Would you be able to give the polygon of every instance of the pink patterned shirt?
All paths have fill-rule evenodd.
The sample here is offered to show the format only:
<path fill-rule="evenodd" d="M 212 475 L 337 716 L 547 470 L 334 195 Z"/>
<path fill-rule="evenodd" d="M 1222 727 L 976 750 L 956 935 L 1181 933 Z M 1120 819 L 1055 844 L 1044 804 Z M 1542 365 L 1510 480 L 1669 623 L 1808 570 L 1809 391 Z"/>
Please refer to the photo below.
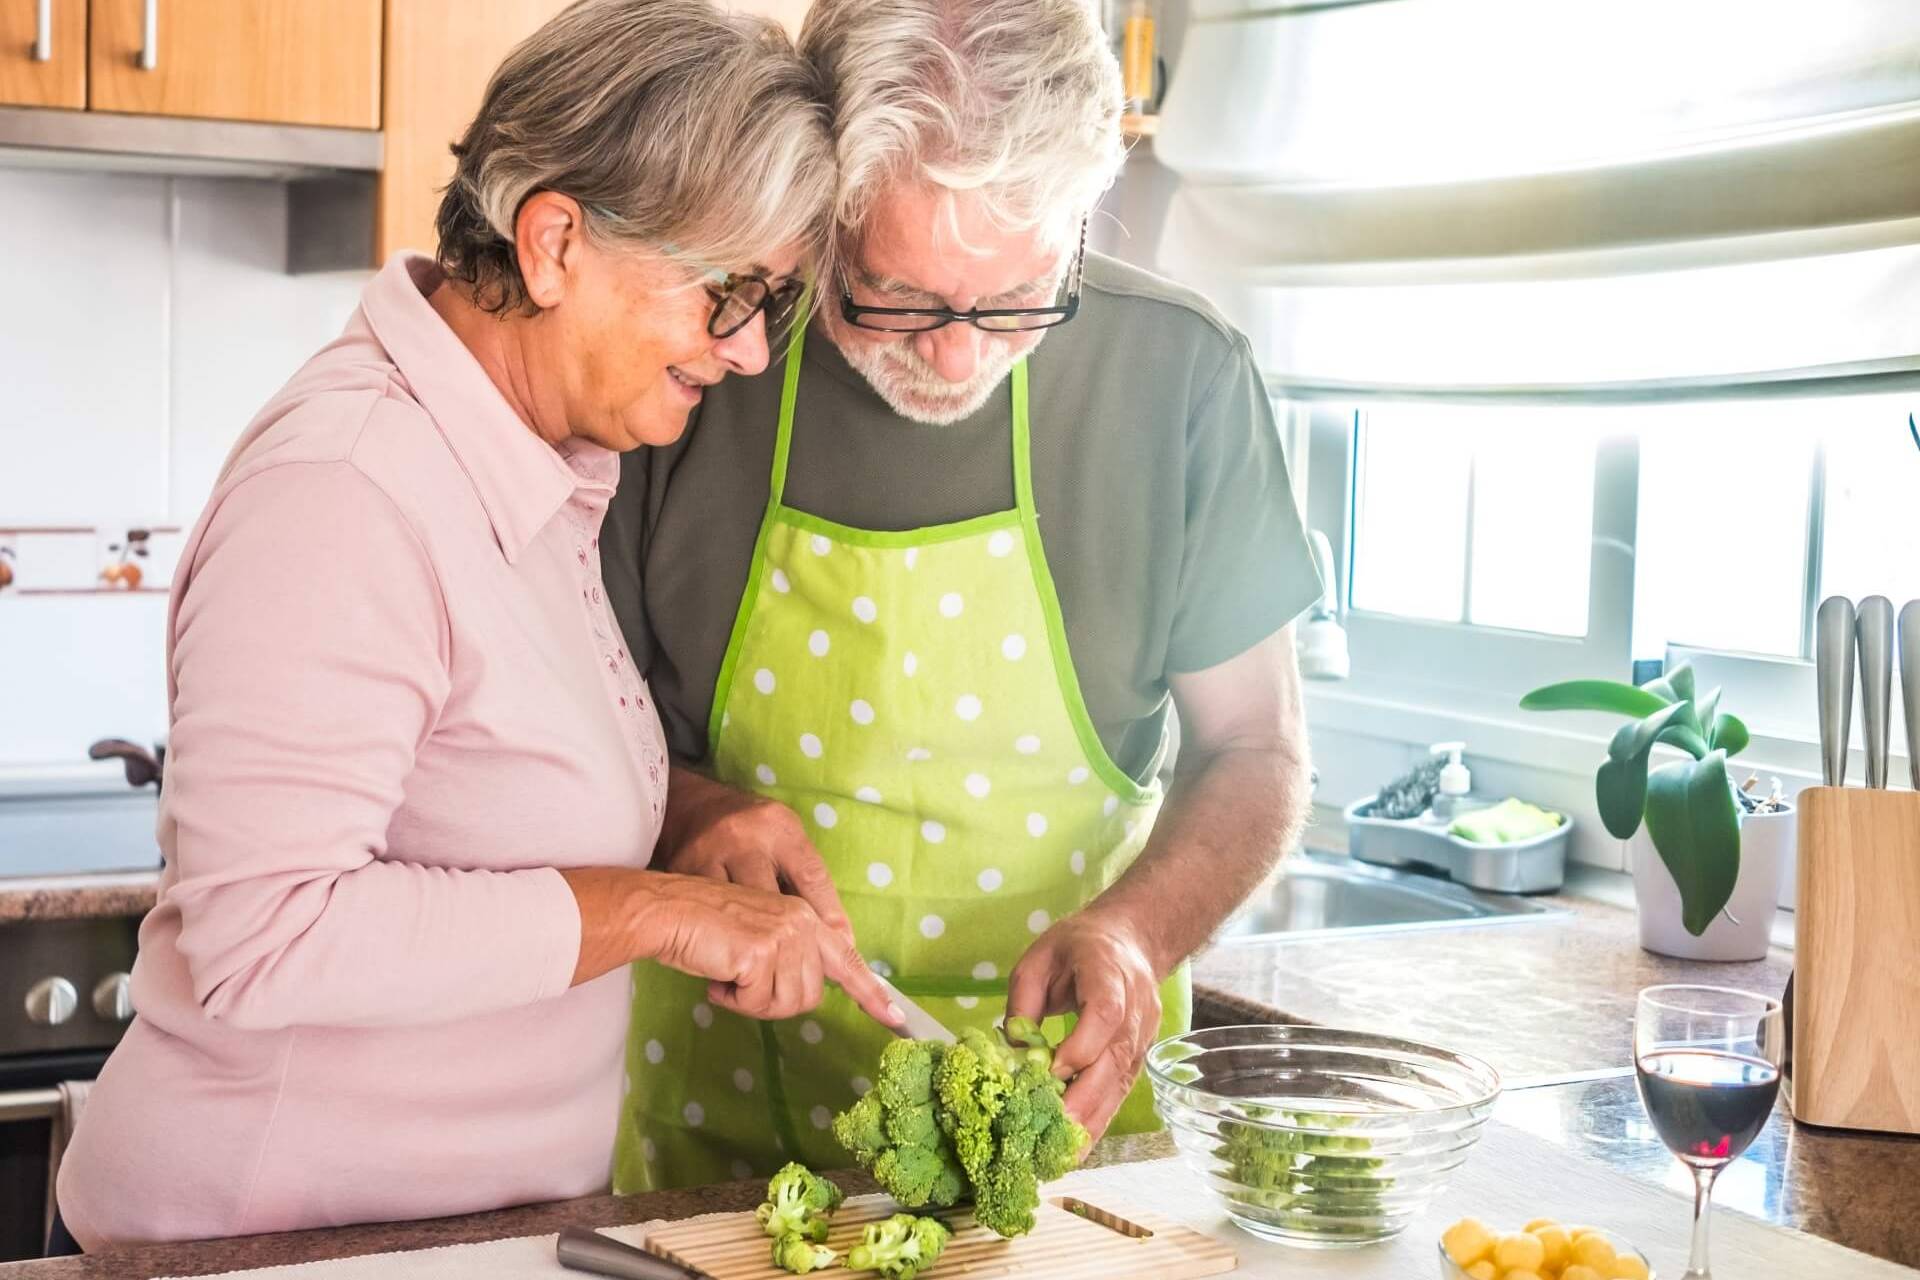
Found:
<path fill-rule="evenodd" d="M 618 475 L 617 455 L 577 440 L 556 451 L 523 424 L 425 298 L 438 277 L 427 259 L 399 256 L 374 278 L 344 334 L 301 369 L 242 436 L 184 553 L 170 603 L 169 672 L 173 716 L 158 838 L 166 859 L 158 904 L 142 925 L 133 992 L 137 1015 L 94 1089 L 59 1178 L 58 1204 L 85 1248 L 450 1214 L 590 1193 L 606 1186 L 621 1096 L 629 978 L 623 969 L 569 990 L 581 933 L 576 903 L 556 867 L 647 864 L 659 829 L 668 771 L 659 721 L 601 591 L 598 532 Z"/>

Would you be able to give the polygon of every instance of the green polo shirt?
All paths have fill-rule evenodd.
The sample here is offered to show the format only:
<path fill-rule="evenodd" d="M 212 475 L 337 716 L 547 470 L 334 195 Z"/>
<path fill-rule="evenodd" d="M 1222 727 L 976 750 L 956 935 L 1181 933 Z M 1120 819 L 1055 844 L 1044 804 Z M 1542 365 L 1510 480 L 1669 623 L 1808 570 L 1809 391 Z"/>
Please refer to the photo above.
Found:
<path fill-rule="evenodd" d="M 1082 694 L 1105 748 L 1121 768 L 1142 781 L 1156 769 L 1170 707 L 1168 676 L 1205 670 L 1250 649 L 1310 606 L 1321 590 L 1293 499 L 1272 408 L 1246 339 L 1192 291 L 1109 258 L 1089 253 L 1078 316 L 1048 334 L 1029 358 L 1032 473 L 1038 523 Z M 629 452 L 601 537 L 605 580 L 618 619 L 651 686 L 674 756 L 689 764 L 706 758 L 709 710 L 768 497 L 781 387 L 779 361 L 757 378 L 730 377 L 708 391 L 684 437 L 673 446 Z M 818 332 L 805 344 L 786 494 L 788 505 L 834 522 L 878 530 L 905 530 L 964 520 L 1014 506 L 1009 386 L 1004 382 L 975 415 L 948 426 L 923 425 L 897 416 Z"/>

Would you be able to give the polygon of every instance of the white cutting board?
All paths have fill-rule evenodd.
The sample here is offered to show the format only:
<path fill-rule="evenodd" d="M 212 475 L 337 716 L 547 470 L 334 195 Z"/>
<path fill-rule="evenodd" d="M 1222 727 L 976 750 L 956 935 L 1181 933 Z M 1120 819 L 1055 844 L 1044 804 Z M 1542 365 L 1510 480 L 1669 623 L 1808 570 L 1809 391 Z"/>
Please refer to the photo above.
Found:
<path fill-rule="evenodd" d="M 1434 1251 L 1440 1231 L 1461 1216 L 1476 1216 L 1498 1229 L 1512 1230 L 1538 1216 L 1600 1227 L 1637 1245 L 1650 1257 L 1661 1280 L 1679 1280 L 1686 1265 L 1691 1199 L 1572 1154 L 1508 1125 L 1495 1123 L 1433 1208 L 1399 1237 L 1382 1245 L 1339 1251 L 1304 1250 L 1257 1240 L 1231 1224 L 1203 1185 L 1177 1160 L 1167 1160 L 1078 1172 L 1048 1186 L 1048 1195 L 1073 1194 L 1115 1210 L 1133 1204 L 1230 1242 L 1240 1258 L 1236 1277 L 1286 1277 L 1290 1280 L 1425 1280 L 1439 1275 Z M 558 1266 L 553 1235 L 226 1274 L 295 1280 L 548 1280 L 577 1275 Z M 1806 1280 L 1811 1277 L 1857 1280 L 1912 1280 L 1915 1271 L 1810 1236 L 1772 1226 L 1730 1211 L 1716 1211 L 1712 1235 L 1714 1273 L 1729 1280 Z M 640 1244 L 657 1223 L 607 1229 L 608 1236 Z M 927 1280 L 941 1280 L 938 1265 L 927 1273 Z M 829 1270 L 827 1276 L 855 1277 L 856 1273 Z"/>

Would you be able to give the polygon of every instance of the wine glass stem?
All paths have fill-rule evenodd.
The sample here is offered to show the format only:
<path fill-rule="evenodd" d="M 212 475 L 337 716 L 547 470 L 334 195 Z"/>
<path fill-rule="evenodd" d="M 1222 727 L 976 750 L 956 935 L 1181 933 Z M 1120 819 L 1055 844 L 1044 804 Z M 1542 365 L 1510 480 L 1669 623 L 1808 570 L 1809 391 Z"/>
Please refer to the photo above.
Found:
<path fill-rule="evenodd" d="M 1708 1261 L 1709 1245 L 1709 1224 L 1712 1188 L 1719 1172 L 1718 1167 L 1704 1168 L 1692 1167 L 1695 1185 L 1694 1210 L 1690 1262 L 1682 1280 L 1711 1280 Z"/>

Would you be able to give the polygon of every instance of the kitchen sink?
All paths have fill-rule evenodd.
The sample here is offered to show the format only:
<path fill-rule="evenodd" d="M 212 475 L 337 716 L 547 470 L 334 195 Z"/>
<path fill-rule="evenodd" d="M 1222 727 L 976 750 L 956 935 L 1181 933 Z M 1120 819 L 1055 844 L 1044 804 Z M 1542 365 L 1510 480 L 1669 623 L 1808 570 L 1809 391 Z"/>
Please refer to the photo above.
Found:
<path fill-rule="evenodd" d="M 1303 851 L 1284 860 L 1279 874 L 1226 923 L 1214 944 L 1227 946 L 1278 941 L 1303 937 L 1534 922 L 1569 914 L 1565 909 L 1525 897 L 1480 892 L 1437 876 L 1368 865 L 1340 855 Z"/>

